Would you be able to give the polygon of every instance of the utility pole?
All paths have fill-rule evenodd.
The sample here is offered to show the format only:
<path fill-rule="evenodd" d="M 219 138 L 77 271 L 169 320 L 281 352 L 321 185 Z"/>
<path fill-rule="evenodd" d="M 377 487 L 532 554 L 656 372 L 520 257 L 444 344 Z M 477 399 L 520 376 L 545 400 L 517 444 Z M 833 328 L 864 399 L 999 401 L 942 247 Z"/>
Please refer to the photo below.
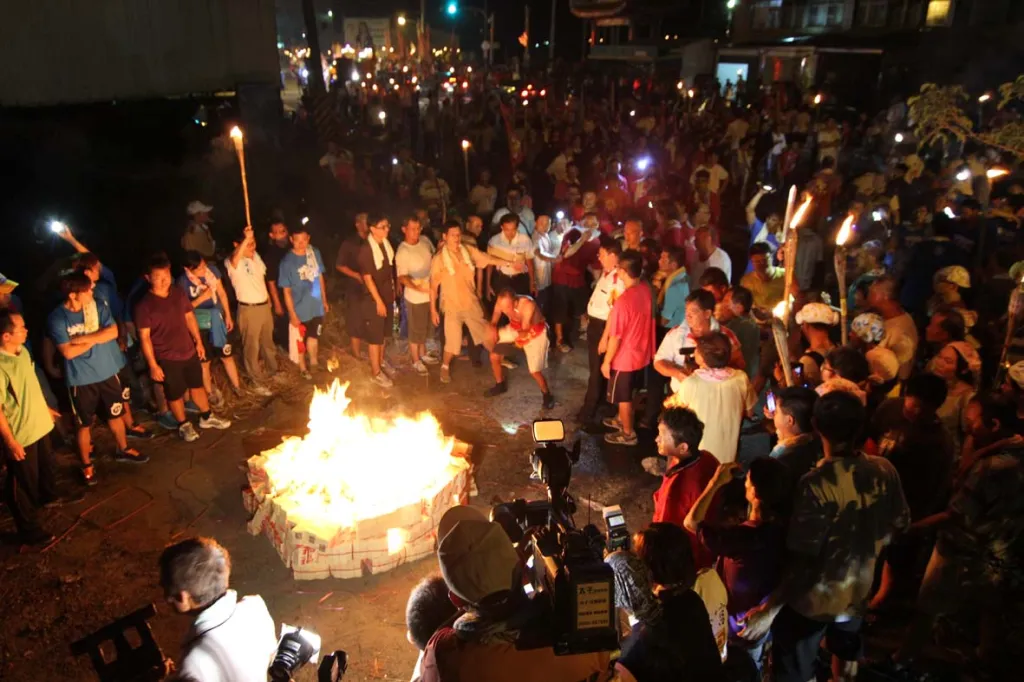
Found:
<path fill-rule="evenodd" d="M 525 13 L 524 26 L 524 32 L 527 39 L 524 48 L 524 70 L 529 70 L 530 54 L 530 49 L 529 45 L 530 39 L 530 10 L 529 5 L 525 5 L 524 8 Z"/>
<path fill-rule="evenodd" d="M 557 4 L 557 0 L 551 0 L 551 8 L 548 57 L 549 69 L 550 71 L 553 67 L 554 60 L 555 42 L 556 16 Z"/>
<path fill-rule="evenodd" d="M 307 80 L 310 94 L 315 95 L 321 95 L 327 93 L 324 81 L 318 30 L 319 26 L 313 0 L 302 0 L 302 6 L 304 21 L 306 28 L 306 37 L 309 53 L 306 58 L 306 66 L 309 76 Z"/>

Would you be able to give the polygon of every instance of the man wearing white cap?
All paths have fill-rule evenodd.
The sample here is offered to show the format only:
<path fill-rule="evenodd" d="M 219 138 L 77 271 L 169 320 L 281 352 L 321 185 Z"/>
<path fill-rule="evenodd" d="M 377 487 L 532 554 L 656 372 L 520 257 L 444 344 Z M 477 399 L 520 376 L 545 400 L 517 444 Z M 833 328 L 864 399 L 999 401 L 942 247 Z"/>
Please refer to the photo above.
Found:
<path fill-rule="evenodd" d="M 186 211 L 188 218 L 188 222 L 181 240 L 181 246 L 184 251 L 195 251 L 199 253 L 206 259 L 213 259 L 217 247 L 208 224 L 212 221 L 209 214 L 214 208 L 197 200 L 188 204 Z"/>
<path fill-rule="evenodd" d="M 556 656 L 550 647 L 519 650 L 515 644 L 520 635 L 549 629 L 551 613 L 543 607 L 543 600 L 530 600 L 522 589 L 522 576 L 519 556 L 501 525 L 490 521 L 478 510 L 467 506 L 456 506 L 445 513 L 438 525 L 438 560 L 451 600 L 464 611 L 450 628 L 442 628 L 435 633 L 424 652 L 420 682 L 439 682 L 481 680 L 489 682 L 517 682 L 521 680 L 544 680 L 548 682 L 574 682 L 611 679 L 609 654 L 603 653 Z"/>

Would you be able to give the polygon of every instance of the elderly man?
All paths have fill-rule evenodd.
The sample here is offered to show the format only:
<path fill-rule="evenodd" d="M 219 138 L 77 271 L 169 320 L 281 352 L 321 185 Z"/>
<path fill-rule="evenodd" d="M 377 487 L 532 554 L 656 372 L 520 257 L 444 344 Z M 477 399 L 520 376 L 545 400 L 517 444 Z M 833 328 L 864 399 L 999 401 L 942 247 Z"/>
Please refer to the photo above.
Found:
<path fill-rule="evenodd" d="M 896 281 L 892 277 L 884 276 L 872 282 L 869 291 L 868 304 L 883 317 L 885 334 L 878 346 L 891 349 L 900 363 L 899 377 L 902 382 L 908 379 L 912 371 L 919 340 L 916 324 L 913 319 L 903 308 L 897 299 Z"/>
<path fill-rule="evenodd" d="M 462 326 L 467 327 L 475 344 L 484 344 L 490 351 L 494 345 L 494 335 L 485 318 L 477 290 L 477 269 L 505 263 L 480 251 L 470 244 L 464 244 L 461 228 L 458 222 L 453 220 L 447 224 L 443 245 L 434 257 L 431 264 L 429 289 L 431 317 L 435 326 L 441 325 L 441 313 L 444 313 L 444 351 L 440 372 L 441 383 L 450 383 L 450 361 L 462 351 Z"/>
<path fill-rule="evenodd" d="M 165 549 L 159 559 L 160 582 L 167 602 L 176 612 L 194 618 L 184 645 L 183 655 L 177 666 L 177 679 L 201 682 L 253 682 L 267 679 L 267 671 L 277 650 L 277 639 L 273 620 L 262 598 L 258 596 L 247 596 L 240 599 L 235 591 L 228 588 L 232 562 L 227 550 L 210 538 L 197 537 L 185 540 Z"/>
<path fill-rule="evenodd" d="M 242 340 L 244 365 L 251 379 L 255 382 L 254 390 L 261 395 L 270 395 L 269 390 L 259 384 L 262 379 L 277 372 L 276 350 L 273 339 L 274 321 L 266 279 L 267 269 L 265 263 L 257 252 L 253 229 L 247 225 L 240 241 L 236 241 L 234 251 L 225 261 L 225 268 L 237 298 L 237 324 Z M 259 366 L 262 355 L 264 367 Z"/>

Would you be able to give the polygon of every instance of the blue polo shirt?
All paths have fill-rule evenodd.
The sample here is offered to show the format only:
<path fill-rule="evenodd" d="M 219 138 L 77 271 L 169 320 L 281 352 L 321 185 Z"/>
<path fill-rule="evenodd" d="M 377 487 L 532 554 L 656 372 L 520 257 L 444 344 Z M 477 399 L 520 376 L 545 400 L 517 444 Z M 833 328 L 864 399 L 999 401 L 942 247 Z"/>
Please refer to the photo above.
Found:
<path fill-rule="evenodd" d="M 124 364 L 123 355 L 115 339 L 110 341 L 92 346 L 88 351 L 72 359 L 64 361 L 66 382 L 70 386 L 83 386 L 104 381 L 117 374 Z M 57 346 L 70 342 L 74 337 L 86 335 L 84 311 L 72 312 L 62 304 L 52 311 L 48 319 L 47 331 L 50 337 Z M 97 299 L 96 303 L 100 330 L 116 324 L 108 303 Z"/>
<path fill-rule="evenodd" d="M 324 315 L 323 298 L 325 294 L 321 289 L 319 276 L 324 274 L 325 270 L 320 252 L 313 245 L 306 248 L 313 253 L 319 270 L 315 272 L 308 262 L 307 255 L 299 255 L 290 251 L 281 258 L 277 286 L 290 289 L 295 312 L 301 322 L 305 322 Z"/>

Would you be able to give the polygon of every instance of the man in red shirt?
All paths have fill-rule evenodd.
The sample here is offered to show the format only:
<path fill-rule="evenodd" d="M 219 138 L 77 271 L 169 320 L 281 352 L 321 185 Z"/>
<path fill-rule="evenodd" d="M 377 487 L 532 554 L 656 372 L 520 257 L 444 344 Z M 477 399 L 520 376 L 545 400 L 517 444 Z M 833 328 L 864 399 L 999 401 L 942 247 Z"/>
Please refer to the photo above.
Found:
<path fill-rule="evenodd" d="M 667 465 L 661 485 L 654 495 L 655 510 L 652 523 L 666 522 L 685 528 L 684 522 L 691 509 L 717 470 L 718 460 L 708 452 L 699 450 L 699 445 L 703 437 L 704 425 L 694 412 L 688 408 L 674 407 L 664 410 L 660 417 L 656 442 L 659 455 L 667 458 Z M 698 570 L 712 565 L 714 559 L 693 533 L 689 533 L 691 545 Z"/>
<path fill-rule="evenodd" d="M 609 418 L 603 422 L 617 431 L 605 435 L 606 442 L 618 445 L 635 446 L 638 439 L 633 428 L 633 414 L 632 391 L 642 383 L 643 371 L 651 361 L 655 347 L 655 332 L 652 296 L 649 286 L 642 281 L 643 257 L 637 250 L 626 250 L 619 259 L 619 266 L 625 289 L 615 302 L 608 319 L 607 348 L 598 350 L 605 353 L 601 372 L 608 381 L 608 402 L 618 405 L 618 418 Z"/>

